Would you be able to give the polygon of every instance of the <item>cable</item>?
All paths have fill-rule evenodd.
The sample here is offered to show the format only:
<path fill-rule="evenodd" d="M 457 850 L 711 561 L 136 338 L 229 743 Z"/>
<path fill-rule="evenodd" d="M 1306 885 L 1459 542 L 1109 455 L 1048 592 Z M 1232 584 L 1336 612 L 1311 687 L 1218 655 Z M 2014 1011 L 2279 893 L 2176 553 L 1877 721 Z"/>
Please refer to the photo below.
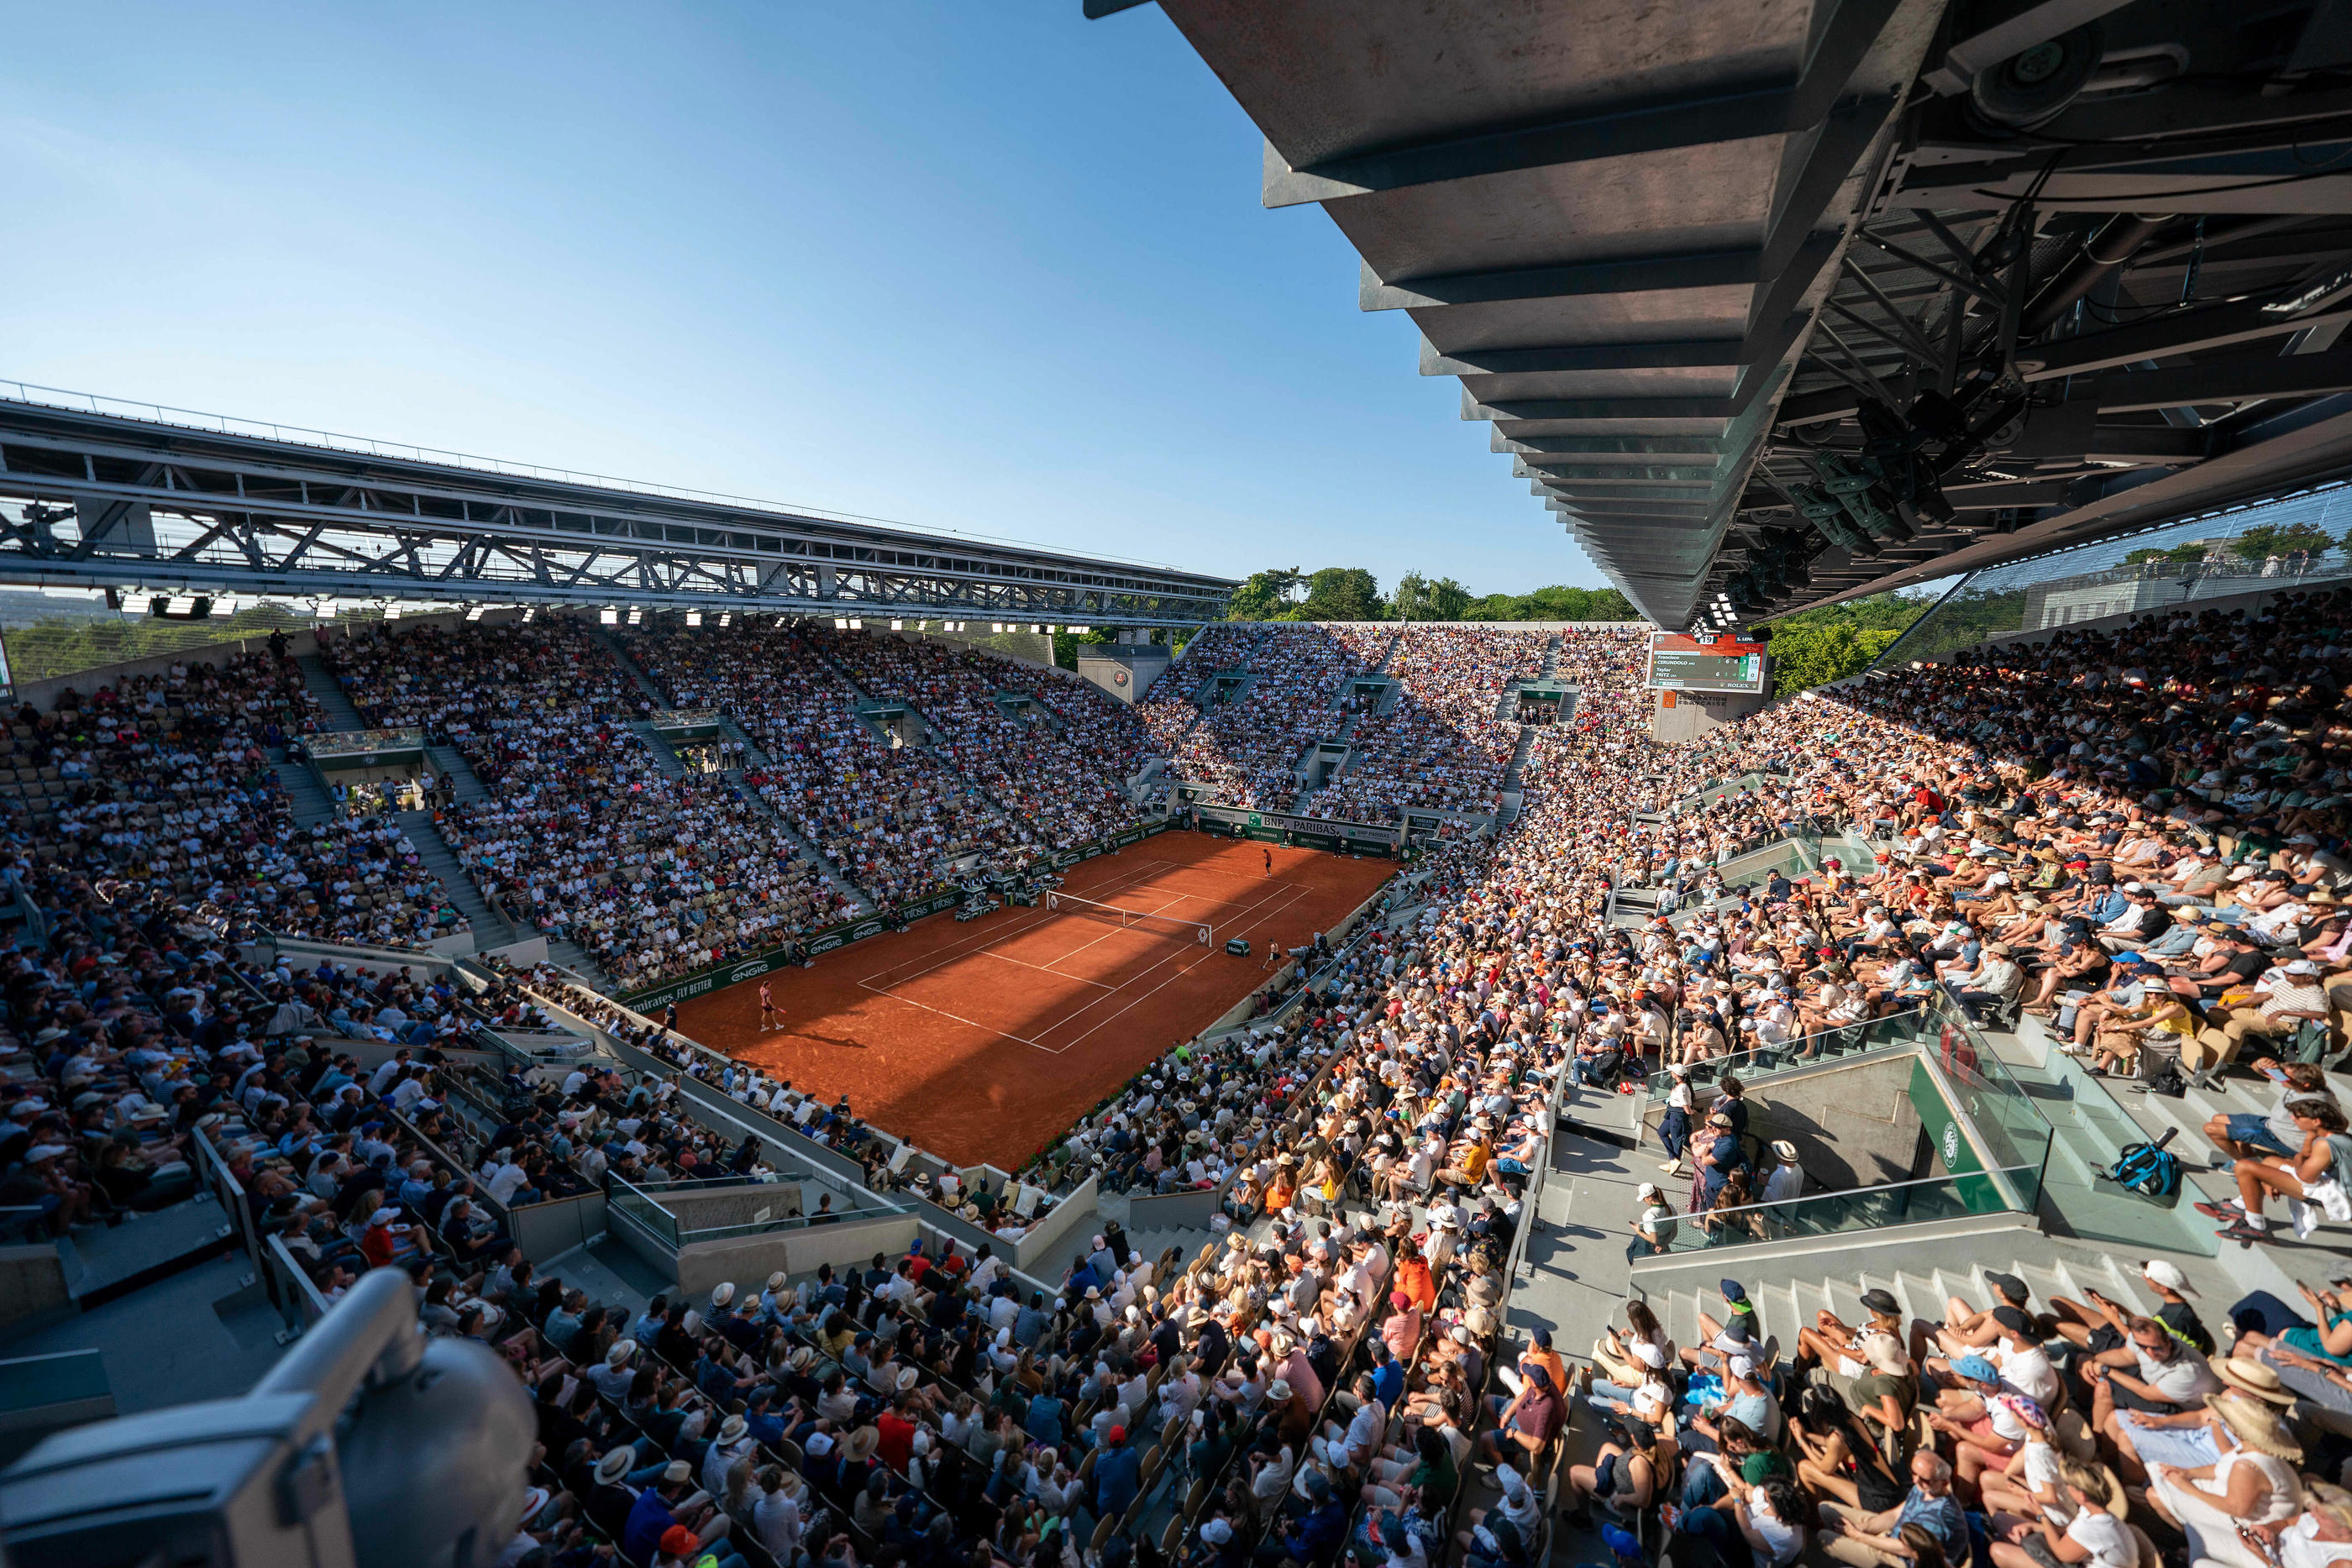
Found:
<path fill-rule="evenodd" d="M 2322 168 L 2273 179 L 2159 192 L 2115 193 L 2101 192 L 2095 198 L 2104 211 L 2110 203 L 2116 211 L 2141 204 L 2162 203 L 2187 196 L 2230 193 L 2272 188 L 2334 175 L 2352 174 L 2352 168 L 2343 169 Z M 1994 201 L 2023 201 L 2023 197 L 2012 198 L 2003 192 L 1974 187 L 1969 193 Z M 2352 147 L 2347 147 L 2345 156 L 2352 156 Z M 2038 179 L 2034 188 L 2037 194 L 2041 183 Z"/>

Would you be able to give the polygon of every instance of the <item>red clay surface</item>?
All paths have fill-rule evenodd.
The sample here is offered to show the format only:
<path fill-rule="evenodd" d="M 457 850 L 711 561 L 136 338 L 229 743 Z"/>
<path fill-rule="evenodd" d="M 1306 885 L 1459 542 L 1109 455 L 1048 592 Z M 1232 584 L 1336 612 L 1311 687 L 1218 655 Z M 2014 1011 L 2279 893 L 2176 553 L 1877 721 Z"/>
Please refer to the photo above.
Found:
<path fill-rule="evenodd" d="M 1063 891 L 1126 908 L 1212 925 L 1213 946 L 1072 913 L 1014 905 L 961 925 L 946 913 L 819 956 L 812 969 L 787 968 L 766 977 L 782 1023 L 761 1030 L 758 979 L 680 1003 L 682 1032 L 829 1100 L 845 1093 L 859 1116 L 956 1162 L 1015 1169 L 1150 1061 L 1214 1021 L 1264 981 L 1266 946 L 1295 947 L 1330 929 L 1379 888 L 1397 864 L 1173 830 L 1068 870 Z M 1227 956 L 1223 943 L 1234 935 L 1252 942 L 1250 957 Z"/>

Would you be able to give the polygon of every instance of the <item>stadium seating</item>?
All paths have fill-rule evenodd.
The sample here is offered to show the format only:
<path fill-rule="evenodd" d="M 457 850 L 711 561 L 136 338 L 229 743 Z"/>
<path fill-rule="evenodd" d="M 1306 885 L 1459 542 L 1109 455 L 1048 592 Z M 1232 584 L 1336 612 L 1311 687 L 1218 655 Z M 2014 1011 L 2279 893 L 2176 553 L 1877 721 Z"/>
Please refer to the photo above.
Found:
<path fill-rule="evenodd" d="M 1939 991 L 1989 1016 L 2051 1012 L 2049 1030 L 2119 1074 L 2148 1061 L 2242 1078 L 2258 1051 L 2284 1062 L 2277 1110 L 2343 1126 L 2322 1065 L 2347 1044 L 2351 661 L 2339 640 L 2352 594 L 2284 597 L 2263 616 L 2180 613 L 2116 632 L 2062 632 L 1793 700 L 1666 749 L 1648 740 L 1638 631 L 1562 635 L 1551 672 L 1583 688 L 1568 720 L 1527 738 L 1521 811 L 1494 834 L 1444 838 L 1373 922 L 1280 1009 L 1139 1075 L 1028 1173 L 1066 1194 L 1089 1174 L 1132 1199 L 1214 1192 L 1224 1228 L 1207 1249 L 1146 1256 L 1111 1226 L 1054 1279 L 1016 1281 L 999 1261 L 935 1249 L 636 1312 L 591 1312 L 566 1281 L 520 1267 L 467 1181 L 501 1203 L 589 1187 L 619 1162 L 649 1179 L 763 1157 L 685 1114 L 653 1079 L 482 1079 L 429 1054 L 481 1028 L 530 1028 L 561 1006 L 612 1029 L 756 1108 L 774 1108 L 782 1086 L 715 1063 L 563 976 L 504 971 L 478 996 L 354 963 L 273 967 L 218 939 L 281 917 L 317 866 L 396 845 L 328 836 L 298 849 L 259 758 L 314 721 L 297 680 L 265 662 L 193 667 L 160 686 L 124 682 L 101 697 L 18 712 L 16 791 L 0 795 L 23 894 L 10 956 L 0 1208 L 20 1234 L 71 1233 L 186 1190 L 196 1139 L 214 1143 L 255 1207 L 331 1298 L 362 1268 L 411 1270 L 430 1330 L 499 1346 L 530 1387 L 550 1438 L 527 1531 L 551 1554 L 625 1545 L 657 1511 L 697 1551 L 787 1565 L 845 1533 L 859 1557 L 1036 1560 L 1038 1523 L 1206 1563 L 1339 1553 L 1540 1562 L 1556 1502 L 1651 1541 L 1675 1531 L 1675 1561 L 1806 1543 L 1809 1519 L 1838 1559 L 1863 1549 L 1828 1527 L 1851 1501 L 1835 1483 L 1881 1447 L 1843 1361 L 1890 1378 L 1941 1420 L 1901 1422 L 1898 1442 L 1942 1453 L 1963 1504 L 1991 1511 L 1992 1568 L 2041 1561 L 2021 1544 L 2042 1502 L 2001 1477 L 2026 1399 L 2077 1467 L 2053 1471 L 2095 1551 L 2150 1568 L 2155 1542 L 2255 1568 L 2224 1510 L 2160 1469 L 2040 1343 L 2118 1352 L 2137 1333 L 2129 1316 L 2043 1290 L 2000 1354 L 2030 1391 L 1976 1377 L 1970 1355 L 2001 1337 L 1989 1274 L 1948 1303 L 1907 1296 L 1885 1335 L 1859 1316 L 1750 1355 L 1718 1346 L 1712 1307 L 1642 1365 L 1633 1343 L 1662 1337 L 1655 1314 L 1628 1313 L 1577 1418 L 1614 1422 L 1603 1459 L 1570 1463 L 1568 1402 L 1523 1399 L 1584 1345 L 1549 1346 L 1505 1328 L 1522 1193 L 1546 1169 L 1549 1111 L 1562 1096 L 1883 1015 Z M 507 906 L 586 933 L 617 976 L 698 956 L 625 923 L 601 927 L 575 854 L 646 869 L 659 915 L 696 906 L 741 941 L 813 916 L 805 880 L 737 885 L 734 870 L 768 858 L 787 873 L 796 852 L 759 805 L 656 768 L 624 719 L 642 700 L 604 643 L 563 624 L 349 638 L 331 654 L 370 720 L 447 734 L 467 751 L 491 800 L 442 817 Z M 782 632 L 644 632 L 630 645 L 672 701 L 723 706 L 772 759 L 758 787 L 873 890 L 916 884 L 950 847 L 1018 853 L 1020 829 L 947 814 L 964 768 L 1034 811 L 1099 779 L 1190 705 L 1156 689 L 1131 728 L 1108 718 L 1035 771 L 1007 760 L 990 670 L 955 653 L 844 645 Z M 1494 700 L 1531 652 L 1507 631 L 1276 628 L 1230 651 L 1260 684 L 1188 728 L 1171 729 L 1239 796 L 1265 790 L 1333 708 L 1342 679 L 1384 655 L 1412 706 L 1357 716 L 1370 770 L 1357 798 L 1394 810 L 1486 798 L 1500 776 L 1491 747 L 1445 759 L 1430 734 L 1494 722 Z M 2275 1459 L 2263 1468 L 2271 1521 L 2352 1533 L 2352 1517 L 2270 1411 L 2266 1381 L 2293 1374 L 2305 1398 L 2336 1388 L 2292 1334 L 2255 1330 L 2215 1367 L 2230 1438 Z M 2293 1237 L 2287 1178 L 2257 1147 L 2221 1150 L 2248 1199 L 2216 1219 L 2227 1241 Z M 1741 877 L 1734 860 L 1760 839 L 1841 834 L 1862 850 L 1811 874 Z M 860 718 L 845 677 L 923 710 L 954 767 L 919 747 L 892 747 Z M 1660 1202 L 1666 1218 L 1701 1228 L 1742 1189 L 1703 1182 Z M 415 1053 L 368 1072 L 304 1037 L 339 1032 Z M 856 860 L 857 822 L 921 824 L 919 850 Z M 1953 1523 L 1937 1462 L 1923 1462 L 1916 1516 L 1940 1532 Z M 2145 1308 L 2192 1341 L 2195 1315 L 2149 1270 Z M 1727 1378 L 1732 1405 L 1684 1406 L 1685 1378 Z M 865 1158 L 854 1117 L 812 1118 L 814 1134 Z M 1721 1451 L 1742 1483 L 1727 1510 L 1705 1507 Z M 2145 954 L 2164 985 L 2122 983 Z"/>
<path fill-rule="evenodd" d="M 578 622 L 551 616 L 525 626 L 363 630 L 331 643 L 327 653 L 353 703 L 373 725 L 418 725 L 456 743 L 490 794 L 436 813 L 436 824 L 488 902 L 512 924 L 580 944 L 615 983 L 629 989 L 784 943 L 838 919 L 841 901 L 772 817 L 719 778 L 667 774 L 649 742 L 624 722 L 645 701 L 611 650 Z"/>

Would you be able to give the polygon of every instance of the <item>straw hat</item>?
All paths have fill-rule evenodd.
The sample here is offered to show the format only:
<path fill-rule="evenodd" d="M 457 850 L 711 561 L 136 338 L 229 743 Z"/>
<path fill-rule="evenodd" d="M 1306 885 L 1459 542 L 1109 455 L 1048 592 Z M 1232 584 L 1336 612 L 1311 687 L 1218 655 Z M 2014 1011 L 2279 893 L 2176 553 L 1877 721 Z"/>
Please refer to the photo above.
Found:
<path fill-rule="evenodd" d="M 2205 1396 L 2205 1403 L 2218 1416 L 2241 1445 L 2258 1453 L 2292 1461 L 2300 1461 L 2303 1452 L 2275 1412 L 2267 1405 L 2245 1395 L 2224 1393 Z"/>
<path fill-rule="evenodd" d="M 2293 1391 L 2284 1388 L 2277 1372 L 2265 1363 L 2249 1357 L 2216 1356 L 2210 1359 L 2212 1370 L 2231 1389 L 2270 1404 L 2286 1406 L 2294 1404 L 2296 1396 Z"/>
<path fill-rule="evenodd" d="M 1277 1378 L 1270 1385 L 1267 1391 L 1267 1399 L 1270 1404 L 1278 1405 L 1287 1403 L 1293 1396 L 1293 1390 L 1286 1380 Z"/>
<path fill-rule="evenodd" d="M 871 1458 L 878 1448 L 879 1436 L 877 1428 L 871 1426 L 857 1427 L 844 1442 L 844 1454 L 849 1463 L 862 1463 Z"/>

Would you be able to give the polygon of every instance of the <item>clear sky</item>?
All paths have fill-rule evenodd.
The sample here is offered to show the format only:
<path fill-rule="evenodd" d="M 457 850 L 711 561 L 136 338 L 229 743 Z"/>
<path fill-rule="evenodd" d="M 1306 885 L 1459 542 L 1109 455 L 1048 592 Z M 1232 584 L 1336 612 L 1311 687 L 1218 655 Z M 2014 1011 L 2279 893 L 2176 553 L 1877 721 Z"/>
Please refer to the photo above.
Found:
<path fill-rule="evenodd" d="M 1416 374 L 1417 335 L 1402 314 L 1359 311 L 1355 255 L 1319 209 L 1260 207 L 1260 135 L 1155 6 L 1089 24 L 1075 0 L 866 0 L 855 5 L 170 5 L 14 6 L 0 64 L 0 143 L 7 149 L 10 242 L 0 249 L 0 377 L 1171 562 L 1235 576 L 1265 566 L 1364 565 L 1387 587 L 1406 569 L 1455 576 L 1479 593 L 1602 580 L 1475 423 L 1458 419 L 1458 382 Z"/>

